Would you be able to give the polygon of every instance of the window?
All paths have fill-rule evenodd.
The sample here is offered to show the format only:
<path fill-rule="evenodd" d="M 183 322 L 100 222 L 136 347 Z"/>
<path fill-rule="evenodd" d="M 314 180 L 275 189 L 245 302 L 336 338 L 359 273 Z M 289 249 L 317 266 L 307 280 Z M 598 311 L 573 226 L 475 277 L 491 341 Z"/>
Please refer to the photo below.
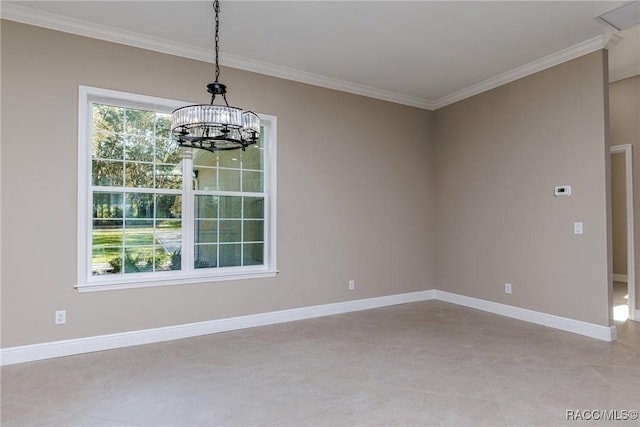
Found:
<path fill-rule="evenodd" d="M 212 152 L 180 148 L 170 137 L 170 112 L 187 103 L 81 86 L 79 116 L 79 161 L 78 290 L 95 290 L 275 276 L 275 167 L 276 117 L 262 115 L 262 136 L 259 143 L 242 150 Z"/>

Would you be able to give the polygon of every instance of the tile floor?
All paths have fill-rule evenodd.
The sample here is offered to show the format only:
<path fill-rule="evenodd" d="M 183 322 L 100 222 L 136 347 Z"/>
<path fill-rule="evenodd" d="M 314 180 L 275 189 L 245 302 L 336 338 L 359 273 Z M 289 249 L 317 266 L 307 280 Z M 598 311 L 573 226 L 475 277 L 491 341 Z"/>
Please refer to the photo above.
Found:
<path fill-rule="evenodd" d="M 632 321 L 620 325 L 618 342 L 608 343 L 437 301 L 428 301 L 207 336 L 2 367 L 2 426 L 21 426 L 429 426 L 602 425 L 602 422 L 566 421 L 566 410 L 640 410 L 640 327 Z M 638 425 L 629 421 L 613 421 L 613 426 Z"/>

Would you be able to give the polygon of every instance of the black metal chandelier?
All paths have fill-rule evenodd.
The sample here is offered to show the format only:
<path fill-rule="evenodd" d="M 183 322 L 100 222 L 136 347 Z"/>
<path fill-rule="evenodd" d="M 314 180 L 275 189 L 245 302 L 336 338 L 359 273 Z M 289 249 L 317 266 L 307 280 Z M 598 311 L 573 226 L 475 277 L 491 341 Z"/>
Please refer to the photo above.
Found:
<path fill-rule="evenodd" d="M 219 18 L 220 8 L 219 1 L 215 0 L 213 6 L 215 13 L 215 81 L 207 85 L 207 91 L 212 95 L 210 104 L 191 105 L 176 109 L 171 116 L 171 131 L 180 146 L 197 148 L 213 152 L 217 151 L 241 149 L 245 150 L 248 146 L 256 143 L 260 136 L 260 120 L 257 114 L 234 107 L 229 106 L 226 97 L 227 87 L 219 81 L 220 70 L 219 61 Z M 225 105 L 214 105 L 214 100 L 219 94 L 222 98 Z"/>

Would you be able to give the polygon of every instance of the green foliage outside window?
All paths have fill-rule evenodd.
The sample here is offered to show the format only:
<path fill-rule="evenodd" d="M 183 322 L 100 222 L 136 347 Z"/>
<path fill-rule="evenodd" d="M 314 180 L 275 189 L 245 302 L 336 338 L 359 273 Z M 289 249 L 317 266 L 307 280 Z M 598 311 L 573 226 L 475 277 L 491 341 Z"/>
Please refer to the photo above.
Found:
<path fill-rule="evenodd" d="M 169 138 L 169 116 L 161 113 L 93 103 L 92 126 L 93 131 L 92 160 L 93 212 L 93 246 L 92 269 L 94 274 L 106 274 L 164 271 L 181 268 L 175 257 L 176 250 L 180 254 L 181 225 L 182 153 Z M 167 194 L 162 190 L 179 190 L 174 194 Z"/>
<path fill-rule="evenodd" d="M 92 210 L 92 275 L 139 273 L 182 270 L 183 250 L 193 251 L 193 269 L 264 265 L 264 158 L 262 141 L 246 150 L 212 153 L 195 149 L 189 179 L 184 183 L 182 151 L 170 138 L 169 114 L 95 103 L 92 106 L 92 154 L 91 177 L 93 205 Z M 182 219 L 183 203 L 192 203 L 194 214 L 193 223 L 184 225 L 193 227 L 194 246 L 185 250 L 182 240 Z M 194 192 L 194 199 L 190 201 L 183 200 L 186 183 Z"/>

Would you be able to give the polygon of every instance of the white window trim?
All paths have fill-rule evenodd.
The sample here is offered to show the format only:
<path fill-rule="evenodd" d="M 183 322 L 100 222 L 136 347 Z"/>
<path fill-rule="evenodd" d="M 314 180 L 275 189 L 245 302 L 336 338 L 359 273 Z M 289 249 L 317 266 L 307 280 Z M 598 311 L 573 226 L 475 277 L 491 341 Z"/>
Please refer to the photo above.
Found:
<path fill-rule="evenodd" d="M 91 274 L 91 260 L 90 250 L 92 243 L 90 224 L 92 217 L 92 208 L 89 203 L 90 199 L 91 164 L 90 160 L 92 131 L 90 124 L 91 114 L 90 104 L 94 102 L 114 103 L 117 105 L 134 108 L 144 108 L 169 113 L 176 109 L 192 103 L 80 85 L 79 90 L 78 147 L 77 251 L 77 283 L 75 287 L 78 291 L 83 292 L 124 289 L 146 287 L 273 277 L 277 274 L 277 164 L 277 116 L 258 114 L 268 133 L 269 149 L 265 150 L 265 210 L 265 259 L 264 265 L 252 267 L 223 267 L 212 269 L 194 269 L 187 263 L 192 261 L 191 249 L 183 251 L 183 266 L 187 266 L 185 270 L 175 271 L 97 276 Z M 193 225 L 183 221 L 182 236 L 184 242 L 192 242 Z M 193 213 L 193 203 L 190 203 L 193 193 L 191 186 L 187 184 L 185 191 L 187 198 L 184 208 Z M 184 156 L 190 158 L 191 153 L 185 150 Z M 182 218 L 191 218 L 189 213 Z"/>

